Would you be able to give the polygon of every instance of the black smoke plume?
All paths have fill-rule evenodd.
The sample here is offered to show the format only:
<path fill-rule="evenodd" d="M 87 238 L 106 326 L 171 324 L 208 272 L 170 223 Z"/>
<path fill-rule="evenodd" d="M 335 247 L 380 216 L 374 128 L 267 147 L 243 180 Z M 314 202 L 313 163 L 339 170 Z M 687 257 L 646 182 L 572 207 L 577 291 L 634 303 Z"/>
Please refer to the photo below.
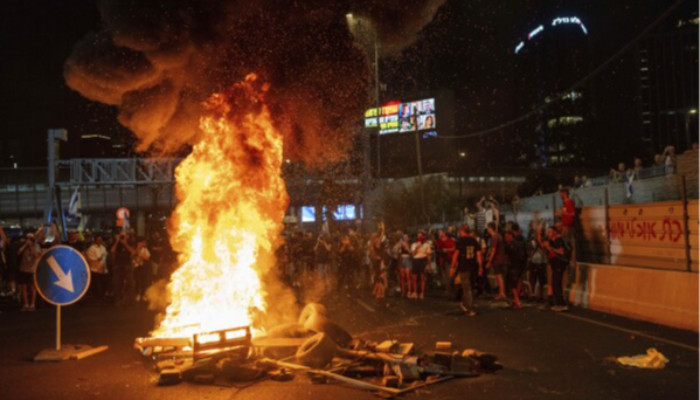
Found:
<path fill-rule="evenodd" d="M 285 156 L 311 163 L 339 159 L 347 149 L 354 131 L 353 126 L 361 117 L 369 99 L 368 92 L 371 83 L 368 59 L 363 49 L 355 43 L 346 19 L 348 13 L 367 20 L 373 27 L 384 54 L 395 53 L 413 41 L 421 27 L 431 20 L 443 0 L 296 0 L 237 0 L 225 1 L 203 0 L 98 0 L 97 4 L 102 20 L 103 30 L 89 34 L 77 44 L 65 65 L 65 80 L 70 87 L 90 99 L 119 107 L 119 121 L 133 131 L 139 140 L 138 150 L 167 154 L 197 142 L 199 117 L 202 113 L 202 103 L 213 93 L 229 87 L 252 72 L 271 85 L 268 97 L 275 124 L 285 135 Z"/>

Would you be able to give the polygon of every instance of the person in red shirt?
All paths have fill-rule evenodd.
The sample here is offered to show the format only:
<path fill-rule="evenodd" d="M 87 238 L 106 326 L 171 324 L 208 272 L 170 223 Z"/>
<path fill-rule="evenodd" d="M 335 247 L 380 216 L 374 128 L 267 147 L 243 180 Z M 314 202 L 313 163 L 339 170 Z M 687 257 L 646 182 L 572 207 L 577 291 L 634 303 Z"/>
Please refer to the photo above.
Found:
<path fill-rule="evenodd" d="M 562 188 L 559 193 L 562 200 L 563 206 L 557 213 L 561 220 L 562 226 L 562 230 L 561 234 L 563 238 L 568 244 L 571 249 L 571 261 L 575 262 L 575 238 L 574 231 L 576 212 L 574 201 L 570 197 L 569 190 L 565 188 Z"/>
<path fill-rule="evenodd" d="M 450 280 L 451 282 L 449 271 L 452 259 L 455 251 L 456 245 L 455 240 L 449 236 L 441 229 L 438 234 L 438 240 L 436 240 L 435 245 L 437 254 L 436 259 L 437 265 L 442 277 L 443 284 L 445 285 L 446 294 L 449 296 L 451 287 Z"/>

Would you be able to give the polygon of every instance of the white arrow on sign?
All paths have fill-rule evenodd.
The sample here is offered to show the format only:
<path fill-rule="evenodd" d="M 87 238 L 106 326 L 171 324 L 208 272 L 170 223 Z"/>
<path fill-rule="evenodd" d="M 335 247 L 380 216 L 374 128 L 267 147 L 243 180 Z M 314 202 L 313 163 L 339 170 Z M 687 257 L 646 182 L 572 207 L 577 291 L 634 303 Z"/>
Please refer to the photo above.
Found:
<path fill-rule="evenodd" d="M 74 292 L 74 288 L 72 278 L 72 271 L 69 270 L 67 274 L 63 271 L 58 263 L 52 255 L 46 260 L 52 270 L 59 279 L 53 283 L 72 293 Z"/>

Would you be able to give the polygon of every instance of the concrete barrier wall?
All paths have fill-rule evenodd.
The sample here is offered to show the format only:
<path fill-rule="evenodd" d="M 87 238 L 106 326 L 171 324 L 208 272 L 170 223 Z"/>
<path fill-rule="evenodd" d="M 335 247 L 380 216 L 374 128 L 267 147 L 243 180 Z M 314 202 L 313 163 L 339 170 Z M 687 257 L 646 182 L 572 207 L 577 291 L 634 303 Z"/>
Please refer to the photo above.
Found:
<path fill-rule="evenodd" d="M 672 201 L 625 205 L 591 206 L 580 208 L 578 212 L 577 239 L 577 259 L 588 262 L 687 271 L 689 258 L 692 271 L 698 271 L 698 200 L 689 200 L 687 207 L 687 213 L 682 201 Z M 515 214 L 508 212 L 503 214 L 506 220 L 516 220 L 527 234 L 531 222 L 550 225 L 554 220 L 555 216 L 550 207 L 539 211 L 522 211 Z"/>
<path fill-rule="evenodd" d="M 584 263 L 578 263 L 576 270 L 571 272 L 573 276 L 570 281 L 569 300 L 577 306 L 598 310 L 631 318 L 643 320 L 697 332 L 698 328 L 698 274 L 679 271 L 660 270 L 625 266 Z"/>
<path fill-rule="evenodd" d="M 639 204 L 600 206 L 589 206 L 579 209 L 577 252 L 578 265 L 570 272 L 569 297 L 572 303 L 579 306 L 698 332 L 698 306 L 699 212 L 698 200 L 689 200 L 686 208 L 681 200 Z M 516 214 L 504 213 L 505 220 L 515 220 L 525 228 L 533 221 L 551 224 L 554 219 L 551 206 L 540 211 L 521 211 Z"/>

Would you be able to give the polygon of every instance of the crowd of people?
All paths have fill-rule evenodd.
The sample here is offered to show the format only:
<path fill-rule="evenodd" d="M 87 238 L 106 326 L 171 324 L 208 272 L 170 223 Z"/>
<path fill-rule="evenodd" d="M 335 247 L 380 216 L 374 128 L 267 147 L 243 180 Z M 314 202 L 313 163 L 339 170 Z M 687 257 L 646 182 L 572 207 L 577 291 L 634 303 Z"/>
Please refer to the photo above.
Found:
<path fill-rule="evenodd" d="M 427 288 L 450 298 L 460 299 L 460 308 L 469 316 L 477 315 L 474 297 L 488 296 L 497 301 L 508 301 L 513 308 L 522 308 L 522 295 L 534 301 L 549 302 L 553 311 L 564 311 L 568 309 L 563 290 L 566 270 L 574 258 L 574 233 L 575 207 L 566 188 L 560 192 L 564 206 L 557 212 L 558 220 L 548 228 L 540 223 L 532 223 L 526 238 L 516 222 L 501 220 L 497 201 L 492 197 L 483 197 L 476 204 L 476 212 L 467 214 L 466 222 L 459 227 L 451 226 L 436 230 L 416 230 L 413 234 L 401 229 L 389 232 L 383 223 L 378 223 L 377 230 L 366 236 L 354 227 L 332 235 L 326 231 L 316 236 L 309 232 L 296 232 L 289 237 L 278 253 L 280 270 L 291 286 L 301 288 L 309 284 L 322 283 L 335 291 L 352 295 L 363 289 L 370 289 L 378 300 L 393 292 L 402 298 L 421 300 L 425 298 Z M 492 289 L 491 279 L 496 284 Z"/>
<path fill-rule="evenodd" d="M 622 183 L 640 179 L 640 173 L 645 167 L 641 158 L 636 157 L 633 161 L 632 167 L 628 167 L 624 162 L 619 162 L 616 168 L 611 168 L 609 175 L 610 181 L 614 183 Z M 661 168 L 665 174 L 673 174 L 676 169 L 676 152 L 675 147 L 670 145 L 665 147 L 663 152 L 654 156 L 650 167 Z M 693 143 L 692 149 L 697 151 L 697 143 Z M 582 187 L 586 187 L 585 182 L 582 182 Z M 578 187 L 575 182 L 574 187 Z"/>
<path fill-rule="evenodd" d="M 114 233 L 80 233 L 74 230 L 68 231 L 67 240 L 63 241 L 55 225 L 51 224 L 17 237 L 9 237 L 0 226 L 0 297 L 8 298 L 20 304 L 22 311 L 35 311 L 37 299 L 34 278 L 36 262 L 47 249 L 60 244 L 67 245 L 83 254 L 91 272 L 91 283 L 85 302 L 96 304 L 137 302 L 146 301 L 145 294 L 146 290 L 155 279 L 166 274 L 174 260 L 174 256 L 163 236 L 157 231 L 148 239 L 136 236 L 133 229 Z"/>
<path fill-rule="evenodd" d="M 497 301 L 506 301 L 515 309 L 521 308 L 523 296 L 542 302 L 549 301 L 553 311 L 567 310 L 562 283 L 566 270 L 574 256 L 573 227 L 575 208 L 566 188 L 560 192 L 564 206 L 558 213 L 560 219 L 547 229 L 537 222 L 529 226 L 527 239 L 516 222 L 502 221 L 497 202 L 493 197 L 482 197 L 476 204 L 475 212 L 466 212 L 465 224 L 434 230 L 388 230 L 384 223 L 379 223 L 376 230 L 368 235 L 353 227 L 331 234 L 325 229 L 319 235 L 298 231 L 291 234 L 276 253 L 280 274 L 292 288 L 302 291 L 321 285 L 326 293 L 358 294 L 368 288 L 378 300 L 393 295 L 412 300 L 424 300 L 427 292 L 460 300 L 460 308 L 469 316 L 477 315 L 474 298 L 487 295 Z M 175 264 L 175 255 L 161 231 L 155 231 L 149 238 L 137 237 L 132 228 L 113 233 L 81 233 L 70 230 L 64 243 L 55 225 L 42 227 L 16 238 L 8 237 L 0 227 L 0 296 L 13 298 L 20 304 L 22 311 L 35 311 L 37 298 L 34 283 L 34 270 L 37 260 L 45 250 L 59 244 L 71 246 L 83 254 L 91 271 L 91 284 L 85 303 L 120 304 L 144 301 L 147 288 L 157 279 L 167 277 Z"/>

